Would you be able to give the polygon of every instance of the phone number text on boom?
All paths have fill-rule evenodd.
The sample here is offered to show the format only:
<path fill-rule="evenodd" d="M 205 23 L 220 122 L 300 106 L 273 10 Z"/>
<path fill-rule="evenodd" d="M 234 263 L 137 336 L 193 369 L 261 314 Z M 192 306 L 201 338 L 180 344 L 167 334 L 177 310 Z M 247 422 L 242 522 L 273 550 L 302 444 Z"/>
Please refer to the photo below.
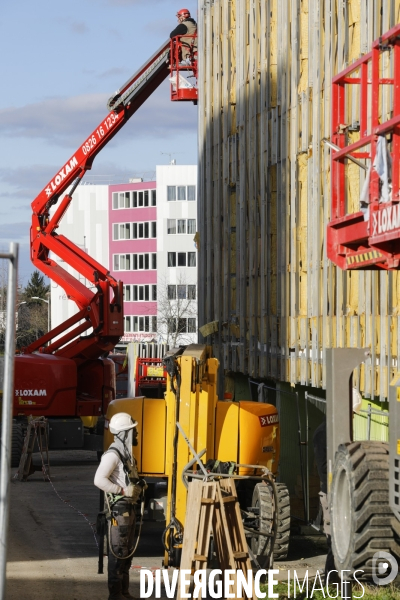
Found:
<path fill-rule="evenodd" d="M 83 154 L 85 155 L 89 154 L 99 140 L 101 140 L 107 132 L 111 129 L 118 119 L 118 115 L 112 112 L 99 127 L 96 132 L 91 135 L 82 147 Z"/>

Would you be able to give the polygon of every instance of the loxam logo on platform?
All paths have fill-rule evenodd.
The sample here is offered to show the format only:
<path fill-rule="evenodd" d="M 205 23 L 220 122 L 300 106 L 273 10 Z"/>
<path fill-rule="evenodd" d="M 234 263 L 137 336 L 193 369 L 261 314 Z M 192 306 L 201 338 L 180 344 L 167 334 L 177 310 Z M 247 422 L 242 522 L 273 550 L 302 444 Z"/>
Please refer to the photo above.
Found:
<path fill-rule="evenodd" d="M 51 195 L 52 191 L 55 191 L 60 184 L 73 170 L 78 164 L 76 157 L 74 156 L 60 171 L 45 190 L 48 197 Z"/>
<path fill-rule="evenodd" d="M 384 208 L 380 208 L 379 210 L 372 213 L 373 223 L 373 236 L 384 233 L 392 231 L 400 227 L 400 205 L 399 204 L 395 205 L 392 205 Z"/>
<path fill-rule="evenodd" d="M 279 423 L 279 415 L 277 413 L 263 416 L 259 416 L 259 419 L 261 427 L 266 427 L 266 426 Z"/>
<path fill-rule="evenodd" d="M 27 396 L 31 397 L 36 396 L 47 396 L 47 392 L 45 389 L 37 390 L 38 389 L 33 390 L 23 389 L 25 390 L 19 389 L 21 390 L 15 390 L 15 395 L 18 396 Z"/>

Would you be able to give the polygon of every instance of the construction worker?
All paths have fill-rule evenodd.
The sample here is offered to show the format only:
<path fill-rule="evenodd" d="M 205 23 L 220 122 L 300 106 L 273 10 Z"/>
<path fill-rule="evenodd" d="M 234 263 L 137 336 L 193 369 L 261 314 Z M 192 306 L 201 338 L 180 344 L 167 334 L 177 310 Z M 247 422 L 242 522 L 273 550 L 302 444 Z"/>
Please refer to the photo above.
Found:
<path fill-rule="evenodd" d="M 178 11 L 177 16 L 179 23 L 175 29 L 171 32 L 170 37 L 171 38 L 178 36 L 185 36 L 180 38 L 182 46 L 182 64 L 190 64 L 191 49 L 194 55 L 197 55 L 197 23 L 191 17 L 189 10 L 185 8 Z"/>
<path fill-rule="evenodd" d="M 137 424 L 128 413 L 117 413 L 110 419 L 109 430 L 114 436 L 114 441 L 102 456 L 100 464 L 95 474 L 94 483 L 98 488 L 104 491 L 107 509 L 109 550 L 108 563 L 108 576 L 109 600 L 118 600 L 135 599 L 129 592 L 129 570 L 131 565 L 134 545 L 135 521 L 135 505 L 146 485 L 143 479 L 139 481 L 135 457 L 132 452 L 132 446 L 137 446 Z"/>

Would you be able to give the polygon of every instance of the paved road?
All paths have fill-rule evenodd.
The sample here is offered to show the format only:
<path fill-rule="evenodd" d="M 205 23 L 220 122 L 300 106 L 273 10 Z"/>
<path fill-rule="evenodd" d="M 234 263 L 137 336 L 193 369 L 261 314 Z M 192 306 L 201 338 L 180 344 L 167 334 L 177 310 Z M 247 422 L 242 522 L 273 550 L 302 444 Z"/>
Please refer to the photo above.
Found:
<path fill-rule="evenodd" d="M 97 464 L 96 454 L 92 452 L 54 452 L 50 453 L 51 477 L 56 492 L 50 483 L 44 481 L 40 472 L 34 473 L 25 483 L 14 479 L 11 488 L 11 500 L 7 578 L 7 600 L 93 600 L 107 597 L 106 575 L 97 575 L 98 562 L 96 542 L 92 528 L 96 520 L 99 504 L 99 493 L 92 483 Z M 133 563 L 134 567 L 160 567 L 163 554 L 163 549 L 160 541 L 162 529 L 149 531 L 145 526 Z M 139 583 L 138 568 L 133 568 L 133 593 L 139 597 Z M 37 454 L 34 461 L 39 463 Z"/>
<path fill-rule="evenodd" d="M 92 483 L 97 464 L 95 452 L 50 452 L 51 478 L 54 486 L 44 481 L 40 472 L 33 473 L 25 483 L 13 480 L 11 487 L 11 502 L 7 575 L 7 600 L 99 600 L 107 597 L 106 575 L 97 575 L 97 547 L 92 527 L 95 523 L 99 505 L 99 493 Z M 281 579 L 287 579 L 287 569 L 296 569 L 299 575 L 308 568 L 310 573 L 323 566 L 325 547 L 323 538 L 303 538 L 293 538 L 289 559 L 279 566 L 281 570 Z M 144 526 L 140 542 L 133 562 L 131 592 L 139 599 L 139 568 L 143 567 L 152 569 L 161 567 L 163 552 L 161 541 L 162 528 L 154 529 Z M 39 464 L 37 454 L 34 461 Z"/>

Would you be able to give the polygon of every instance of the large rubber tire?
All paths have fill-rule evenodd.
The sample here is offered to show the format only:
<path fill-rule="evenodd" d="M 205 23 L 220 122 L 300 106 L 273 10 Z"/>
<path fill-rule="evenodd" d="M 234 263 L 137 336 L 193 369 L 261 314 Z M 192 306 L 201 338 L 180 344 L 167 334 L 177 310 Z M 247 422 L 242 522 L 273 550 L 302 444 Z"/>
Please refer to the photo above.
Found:
<path fill-rule="evenodd" d="M 270 554 L 270 538 L 262 535 L 263 532 L 272 534 L 274 525 L 273 517 L 274 507 L 274 500 L 272 488 L 269 484 L 259 483 L 254 487 L 252 503 L 252 506 L 259 508 L 259 525 L 260 535 L 252 539 L 251 549 L 256 556 L 261 558 Z M 289 493 L 285 484 L 275 483 L 277 494 L 276 521 L 276 533 L 273 554 L 274 560 L 283 560 L 287 558 L 290 534 L 290 506 Z"/>
<path fill-rule="evenodd" d="M 374 554 L 380 550 L 390 553 L 398 559 L 400 558 L 399 538 L 397 533 L 399 525 L 389 506 L 389 453 L 388 444 L 380 442 L 354 442 L 348 445 L 339 446 L 334 465 L 330 499 L 331 527 L 332 549 L 337 570 L 349 570 L 353 572 L 359 569 L 365 573 L 357 573 L 357 578 L 371 579 Z"/>
<path fill-rule="evenodd" d="M 13 423 L 12 428 L 12 434 L 11 457 L 11 467 L 15 468 L 19 467 L 22 451 L 24 439 L 24 434 L 23 429 L 21 424 L 17 423 Z"/>
<path fill-rule="evenodd" d="M 277 527 L 277 531 L 274 548 L 274 560 L 285 560 L 288 554 L 290 537 L 290 526 L 291 522 L 290 511 L 290 498 L 288 489 L 286 485 L 282 483 L 276 483 L 278 502 Z"/>

